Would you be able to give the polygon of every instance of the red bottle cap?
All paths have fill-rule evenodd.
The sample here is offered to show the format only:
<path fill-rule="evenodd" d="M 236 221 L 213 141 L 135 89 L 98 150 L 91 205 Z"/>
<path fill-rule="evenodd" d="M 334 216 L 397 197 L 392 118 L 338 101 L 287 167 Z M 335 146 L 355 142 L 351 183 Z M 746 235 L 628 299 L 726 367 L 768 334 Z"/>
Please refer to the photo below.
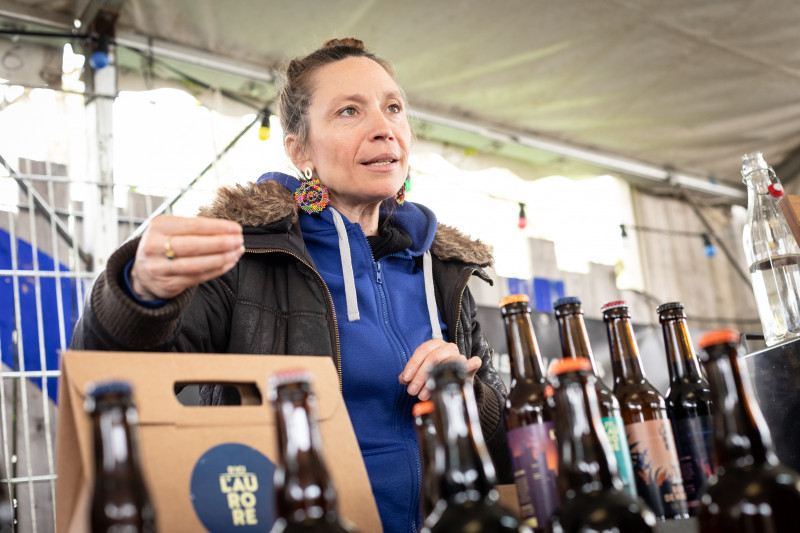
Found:
<path fill-rule="evenodd" d="M 601 312 L 603 312 L 607 310 L 614 309 L 622 307 L 627 307 L 627 303 L 624 301 L 614 301 L 604 304 L 601 308 Z"/>
<path fill-rule="evenodd" d="M 722 329 L 709 332 L 703 335 L 699 338 L 698 345 L 702 349 L 712 345 L 728 343 L 739 344 L 741 337 L 740 332 L 732 329 Z"/>
<path fill-rule="evenodd" d="M 768 192 L 774 197 L 780 197 L 784 195 L 785 191 L 780 183 L 772 183 L 768 185 Z"/>

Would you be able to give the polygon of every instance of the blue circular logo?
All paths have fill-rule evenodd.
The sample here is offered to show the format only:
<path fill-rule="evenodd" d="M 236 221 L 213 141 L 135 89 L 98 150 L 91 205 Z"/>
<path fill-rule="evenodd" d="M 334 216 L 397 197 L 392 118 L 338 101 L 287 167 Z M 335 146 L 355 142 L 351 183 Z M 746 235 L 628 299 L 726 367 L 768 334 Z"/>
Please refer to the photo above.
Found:
<path fill-rule="evenodd" d="M 275 520 L 273 488 L 273 478 L 275 466 L 270 460 L 258 451 L 245 445 L 234 443 L 229 443 L 216 446 L 208 450 L 196 463 L 192 473 L 190 484 L 191 499 L 197 516 L 210 533 L 226 533 L 231 532 L 244 533 L 269 531 Z"/>

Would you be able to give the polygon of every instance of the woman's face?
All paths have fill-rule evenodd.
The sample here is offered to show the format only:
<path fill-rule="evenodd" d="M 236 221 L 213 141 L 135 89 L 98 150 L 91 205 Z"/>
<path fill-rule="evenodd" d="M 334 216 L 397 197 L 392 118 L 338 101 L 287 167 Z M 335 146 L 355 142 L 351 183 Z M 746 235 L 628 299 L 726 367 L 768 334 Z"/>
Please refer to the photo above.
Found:
<path fill-rule="evenodd" d="M 305 151 L 292 159 L 301 171 L 310 166 L 330 192 L 332 204 L 338 207 L 361 206 L 379 202 L 395 194 L 403 183 L 407 174 L 409 145 L 411 140 L 411 133 L 401 92 L 392 77 L 376 61 L 361 57 L 352 57 L 323 66 L 313 76 L 313 94 L 308 113 L 309 137 Z M 286 139 L 290 154 L 295 139 Z"/>

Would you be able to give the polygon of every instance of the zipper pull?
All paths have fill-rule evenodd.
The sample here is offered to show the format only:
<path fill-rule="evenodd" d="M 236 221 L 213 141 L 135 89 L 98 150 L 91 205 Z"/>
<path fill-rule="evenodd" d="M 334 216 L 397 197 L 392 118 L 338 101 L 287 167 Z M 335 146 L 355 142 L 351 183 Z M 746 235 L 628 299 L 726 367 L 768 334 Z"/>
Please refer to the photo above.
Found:
<path fill-rule="evenodd" d="M 378 284 L 382 284 L 382 277 L 381 264 L 380 262 L 376 262 L 377 273 L 377 277 L 376 279 Z"/>

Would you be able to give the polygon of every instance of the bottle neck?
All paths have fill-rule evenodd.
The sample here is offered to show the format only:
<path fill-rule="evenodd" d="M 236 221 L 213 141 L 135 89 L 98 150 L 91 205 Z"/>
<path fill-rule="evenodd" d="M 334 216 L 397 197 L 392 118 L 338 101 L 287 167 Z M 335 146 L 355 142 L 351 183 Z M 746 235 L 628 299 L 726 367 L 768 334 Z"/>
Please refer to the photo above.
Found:
<path fill-rule="evenodd" d="M 699 363 L 693 348 L 687 325 L 686 319 L 682 317 L 663 317 L 661 322 L 671 383 L 683 380 L 695 381 L 703 378 Z"/>
<path fill-rule="evenodd" d="M 596 363 L 594 358 L 584 320 L 583 315 L 578 312 L 568 312 L 566 313 L 557 313 L 556 316 L 558 324 L 563 357 L 570 357 L 574 358 L 581 357 L 587 358 L 591 364 L 593 375 L 599 375 Z"/>
<path fill-rule="evenodd" d="M 714 430 L 716 463 L 721 467 L 742 466 L 767 463 L 774 464 L 778 461 L 774 451 L 769 430 L 754 397 L 751 383 L 745 369 L 741 367 L 735 348 L 731 346 L 717 345 L 708 349 L 710 360 L 704 364 L 713 396 L 714 406 Z"/>
<path fill-rule="evenodd" d="M 605 312 L 604 316 L 611 355 L 613 373 L 616 382 L 623 381 L 641 381 L 645 379 L 645 374 L 638 353 L 638 348 L 629 318 L 619 313 L 611 312 Z"/>
<path fill-rule="evenodd" d="M 293 390 L 293 394 L 279 395 L 276 404 L 277 425 L 279 440 L 279 463 L 275 478 L 275 490 L 278 516 L 294 521 L 319 518 L 337 511 L 335 490 L 329 480 L 328 472 L 321 453 L 322 448 L 316 421 L 312 414 L 308 393 Z"/>
<path fill-rule="evenodd" d="M 106 476 L 129 475 L 138 471 L 132 438 L 130 423 L 135 414 L 129 412 L 130 407 L 121 406 L 108 407 L 94 412 L 92 416 L 94 431 L 95 459 L 96 476 Z"/>
<path fill-rule="evenodd" d="M 559 491 L 562 499 L 571 498 L 577 493 L 587 493 L 607 489 L 621 490 L 622 483 L 619 477 L 616 461 L 602 425 L 595 386 L 596 378 L 585 373 L 582 380 L 580 373 L 571 372 L 558 376 L 558 385 L 555 392 L 555 403 L 556 409 L 555 424 L 559 453 L 558 479 Z"/>
<path fill-rule="evenodd" d="M 478 420 L 477 408 L 470 391 L 464 386 L 456 381 L 438 383 L 433 395 L 434 407 L 434 417 L 437 435 L 437 456 L 443 458 L 439 488 L 439 497 L 449 501 L 477 501 L 489 495 L 495 483 L 495 472 L 485 444 Z"/>
<path fill-rule="evenodd" d="M 751 199 L 752 200 L 758 197 L 769 196 L 768 187 L 772 181 L 772 180 L 769 170 L 765 168 L 752 171 L 748 175 L 743 177 L 743 181 L 747 187 L 748 191 L 748 205 L 752 205 Z"/>
<path fill-rule="evenodd" d="M 544 381 L 543 363 L 529 312 L 516 312 L 508 314 L 504 317 L 509 353 L 509 358 L 512 382 L 520 380 Z"/>

